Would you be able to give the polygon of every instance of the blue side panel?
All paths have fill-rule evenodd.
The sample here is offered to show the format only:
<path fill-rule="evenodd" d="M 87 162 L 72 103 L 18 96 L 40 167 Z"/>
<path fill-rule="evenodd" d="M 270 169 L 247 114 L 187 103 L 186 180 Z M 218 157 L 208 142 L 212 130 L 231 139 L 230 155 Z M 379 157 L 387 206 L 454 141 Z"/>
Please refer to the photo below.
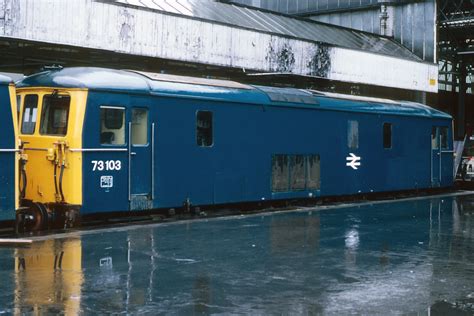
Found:
<path fill-rule="evenodd" d="M 128 96 L 124 94 L 101 92 L 90 92 L 86 114 L 83 140 L 84 148 L 104 148 L 99 141 L 99 105 L 122 106 L 127 108 L 126 122 L 130 121 L 130 107 L 149 107 L 149 122 L 156 123 L 156 135 L 154 164 L 155 178 L 153 208 L 180 207 L 188 197 L 193 205 L 213 204 L 317 196 L 341 195 L 431 187 L 431 126 L 445 126 L 451 128 L 451 119 L 348 112 L 317 108 L 296 108 L 280 106 L 263 106 L 216 101 L 158 96 Z M 128 152 L 85 152 L 84 157 L 84 213 L 88 213 L 129 210 Z M 271 186 L 272 158 L 274 154 L 320 155 L 321 167 L 321 190 L 272 193 Z M 213 145 L 209 147 L 198 147 L 196 140 L 196 111 L 213 111 Z M 92 160 L 120 160 L 122 169 L 111 172 L 92 171 Z M 349 120 L 357 120 L 359 128 L 359 145 L 357 149 L 349 149 L 347 141 L 347 125 Z M 452 185 L 452 159 L 447 155 L 443 165 L 444 186 Z M 389 123 L 392 127 L 391 148 L 383 148 L 383 123 Z M 346 166 L 347 158 L 351 153 L 361 158 L 361 166 L 357 169 Z M 100 188 L 101 176 L 114 176 L 114 187 L 109 189 Z M 144 181 L 151 181 L 146 176 Z"/>
<path fill-rule="evenodd" d="M 126 211 L 129 209 L 128 198 L 128 151 L 94 151 L 85 151 L 83 154 L 83 207 L 81 211 L 83 214 L 92 213 L 118 211 Z M 130 103 L 128 95 L 118 94 L 98 94 L 90 91 L 88 98 L 83 131 L 83 148 L 90 149 L 103 149 L 108 150 L 112 149 L 127 150 L 127 145 L 120 146 L 112 145 L 102 146 L 100 143 L 100 105 L 117 106 L 124 106 Z M 115 168 L 107 168 L 107 163 L 110 167 L 112 161 Z M 126 135 L 128 135 L 128 128 L 126 125 Z M 129 120 L 128 113 L 125 121 Z"/>
<path fill-rule="evenodd" d="M 2 115 L 0 115 L 1 136 L 0 137 L 0 159 L 0 220 L 11 220 L 15 219 L 15 153 L 12 151 L 15 147 L 15 139 L 13 123 L 13 118 L 11 112 L 10 97 L 8 87 L 7 85 L 0 85 L 0 108 Z"/>

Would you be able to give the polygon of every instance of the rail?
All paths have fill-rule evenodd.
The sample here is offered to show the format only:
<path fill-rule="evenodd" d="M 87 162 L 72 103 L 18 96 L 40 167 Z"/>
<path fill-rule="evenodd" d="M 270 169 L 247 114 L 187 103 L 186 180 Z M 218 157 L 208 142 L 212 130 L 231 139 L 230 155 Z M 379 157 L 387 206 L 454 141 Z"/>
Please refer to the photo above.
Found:
<path fill-rule="evenodd" d="M 126 152 L 129 150 L 126 148 L 70 148 L 69 151 L 74 152 Z"/>

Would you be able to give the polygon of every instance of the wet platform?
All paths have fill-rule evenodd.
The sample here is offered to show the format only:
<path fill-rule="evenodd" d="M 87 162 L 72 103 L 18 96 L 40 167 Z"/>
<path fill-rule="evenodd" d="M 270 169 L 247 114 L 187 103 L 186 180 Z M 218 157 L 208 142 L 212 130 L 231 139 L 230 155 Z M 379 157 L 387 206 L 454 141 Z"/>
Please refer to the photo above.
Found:
<path fill-rule="evenodd" d="M 369 203 L 240 216 L 96 230 L 34 238 L 32 246 L 16 248 L 0 248 L 0 314 L 95 314 L 114 313 L 137 314 L 316 314 L 402 314 L 443 315 L 447 314 L 470 315 L 474 314 L 474 195 L 451 195 L 386 202 Z"/>

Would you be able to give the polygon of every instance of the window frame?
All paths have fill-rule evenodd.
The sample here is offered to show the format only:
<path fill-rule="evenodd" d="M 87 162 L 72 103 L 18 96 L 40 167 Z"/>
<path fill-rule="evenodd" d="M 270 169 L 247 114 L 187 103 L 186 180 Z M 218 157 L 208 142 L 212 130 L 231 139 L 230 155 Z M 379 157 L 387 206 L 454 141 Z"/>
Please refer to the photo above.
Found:
<path fill-rule="evenodd" d="M 99 105 L 99 121 L 98 119 L 99 125 L 99 131 L 98 135 L 99 139 L 98 138 L 99 144 L 100 146 L 113 147 L 124 147 L 128 146 L 127 135 L 127 129 L 128 131 L 127 122 L 127 109 L 125 106 L 105 105 Z M 123 117 L 124 139 L 124 143 L 122 144 L 114 144 L 102 143 L 101 139 L 102 129 L 101 109 L 123 110 Z"/>
<path fill-rule="evenodd" d="M 195 137 L 196 145 L 201 148 L 210 148 L 214 147 L 215 143 L 214 134 L 214 112 L 211 110 L 197 110 L 195 113 Z M 200 112 L 206 112 L 211 114 L 211 144 L 209 145 L 203 145 L 199 144 L 198 139 L 198 116 Z"/>
<path fill-rule="evenodd" d="M 384 122 L 382 126 L 382 137 L 383 149 L 390 150 L 388 149 L 393 149 L 393 124 L 388 122 Z M 385 139 L 386 141 L 385 134 L 386 130 L 385 127 L 388 126 L 389 126 L 389 130 L 390 134 L 389 133 L 390 139 L 389 137 L 390 142 L 390 146 L 388 148 L 386 145 Z"/>
<path fill-rule="evenodd" d="M 71 95 L 67 94 L 63 94 L 59 93 L 56 90 L 50 93 L 46 93 L 41 95 L 41 108 L 40 114 L 39 128 L 38 132 L 41 136 L 62 137 L 67 137 L 67 136 L 69 132 L 69 126 L 71 111 L 72 99 Z M 65 126 L 66 129 L 64 134 L 56 134 L 44 133 L 42 132 L 43 126 L 43 117 L 45 114 L 45 98 L 48 97 L 53 97 L 53 95 L 57 95 L 61 97 L 65 97 L 69 98 L 69 102 L 67 110 L 66 127 Z M 49 125 L 49 120 L 48 123 Z"/>
<path fill-rule="evenodd" d="M 129 132 L 131 136 L 130 137 L 131 146 L 134 147 L 148 147 L 150 144 L 150 134 L 151 132 L 149 126 L 150 126 L 149 121 L 150 123 L 150 113 L 149 108 L 145 107 L 132 107 L 130 113 L 130 123 L 131 129 Z M 134 122 L 133 121 L 133 111 L 136 110 L 142 110 L 146 111 L 147 115 L 146 128 L 146 138 L 147 142 L 144 144 L 134 144 L 133 141 L 133 132 L 132 134 Z M 127 125 L 126 120 L 125 121 L 125 125 Z"/>
<path fill-rule="evenodd" d="M 440 126 L 438 127 L 439 135 L 439 148 L 442 150 L 448 150 L 450 149 L 449 136 L 449 128 L 445 126 Z M 444 139 L 445 145 L 447 146 L 442 146 L 444 145 L 442 135 L 443 137 L 443 131 L 447 132 L 445 133 L 446 139 Z"/>
<path fill-rule="evenodd" d="M 24 98 L 23 99 L 23 108 L 21 114 L 21 122 L 20 133 L 23 135 L 33 135 L 37 132 L 36 128 L 38 123 L 38 113 L 40 109 L 40 94 L 26 94 Z M 34 123 L 34 127 L 32 132 L 31 133 L 27 133 L 23 131 L 24 123 L 24 117 L 26 109 L 26 108 L 25 104 L 28 96 L 35 96 L 37 100 L 36 101 L 36 120 Z M 30 107 L 29 107 L 31 109 L 35 109 Z"/>
<path fill-rule="evenodd" d="M 350 119 L 347 122 L 347 143 L 348 149 L 352 150 L 356 150 L 359 149 L 359 134 L 360 136 L 359 129 L 359 122 L 358 120 Z M 353 132 L 353 128 L 355 132 L 356 130 L 355 144 L 354 144 L 349 140 L 354 140 L 354 138 L 350 138 L 349 135 L 352 130 Z"/>
<path fill-rule="evenodd" d="M 20 117 L 21 107 L 23 96 L 24 95 L 18 94 L 16 96 L 16 104 L 17 118 L 19 118 Z"/>
<path fill-rule="evenodd" d="M 441 143 L 440 145 L 439 134 L 439 128 L 436 126 L 432 126 L 431 131 L 431 149 L 436 151 L 440 149 Z M 434 144 L 433 146 L 433 142 L 434 140 Z M 434 134 L 434 139 L 433 137 Z"/>

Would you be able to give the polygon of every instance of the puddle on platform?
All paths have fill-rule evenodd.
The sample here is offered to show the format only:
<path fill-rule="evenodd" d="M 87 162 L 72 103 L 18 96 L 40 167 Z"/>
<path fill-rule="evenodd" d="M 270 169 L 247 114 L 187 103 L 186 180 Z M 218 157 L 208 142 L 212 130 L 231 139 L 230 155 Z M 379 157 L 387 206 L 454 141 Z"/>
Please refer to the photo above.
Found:
<path fill-rule="evenodd" d="M 14 249 L 0 248 L 0 314 L 51 313 L 75 314 L 110 313 L 156 314 L 173 312 L 180 314 L 358 314 L 407 313 L 441 315 L 447 314 L 470 315 L 474 313 L 474 196 L 434 198 L 362 205 L 324 210 L 309 210 L 145 226 L 87 232 L 59 238 L 54 236 L 35 241 L 31 247 Z"/>

